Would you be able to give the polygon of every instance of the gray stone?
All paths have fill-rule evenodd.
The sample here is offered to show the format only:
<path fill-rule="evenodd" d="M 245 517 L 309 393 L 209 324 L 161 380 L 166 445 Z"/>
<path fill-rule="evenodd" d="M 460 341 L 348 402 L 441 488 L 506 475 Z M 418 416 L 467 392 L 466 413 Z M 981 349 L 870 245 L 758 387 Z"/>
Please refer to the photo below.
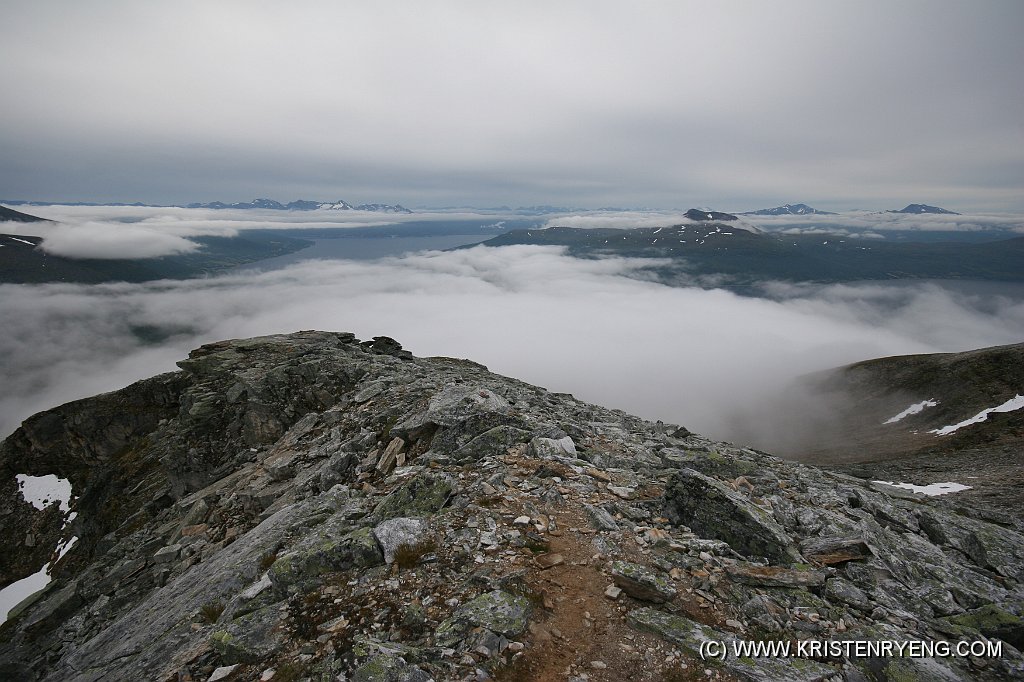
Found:
<path fill-rule="evenodd" d="M 352 682 L 428 682 L 432 680 L 431 676 L 419 669 L 409 664 L 401 657 L 385 654 L 379 654 L 357 668 L 353 673 Z"/>
<path fill-rule="evenodd" d="M 721 643 L 726 646 L 736 640 L 726 633 L 696 622 L 684 616 L 665 613 L 652 608 L 641 608 L 630 611 L 627 622 L 636 629 L 654 634 L 679 647 L 689 656 L 703 661 L 704 645 L 709 642 Z M 761 659 L 743 658 L 727 655 L 724 660 L 724 665 L 728 672 L 742 680 L 753 682 L 821 682 L 837 674 L 836 668 L 805 659 Z"/>
<path fill-rule="evenodd" d="M 170 563 L 176 561 L 181 552 L 182 546 L 179 544 L 175 544 L 166 546 L 157 551 L 153 556 L 153 561 L 158 564 L 163 563 Z"/>
<path fill-rule="evenodd" d="M 455 486 L 450 476 L 424 472 L 417 475 L 382 500 L 371 515 L 378 522 L 395 517 L 426 517 L 440 510 L 447 502 Z"/>
<path fill-rule="evenodd" d="M 577 453 L 573 439 L 567 436 L 560 439 L 538 437 L 531 440 L 529 444 L 529 448 L 528 452 L 530 456 L 542 459 L 556 459 L 562 457 L 567 457 L 576 458 Z"/>
<path fill-rule="evenodd" d="M 481 595 L 459 608 L 455 614 L 440 624 L 435 635 L 435 641 L 438 646 L 450 646 L 465 638 L 471 628 L 478 627 L 484 628 L 496 634 L 511 638 L 516 637 L 527 630 L 531 608 L 529 601 L 524 597 L 499 590 L 495 590 Z"/>
<path fill-rule="evenodd" d="M 618 525 L 610 513 L 603 508 L 584 504 L 584 509 L 593 527 L 597 530 L 612 531 L 616 531 L 620 530 Z"/>
<path fill-rule="evenodd" d="M 855 585 L 847 580 L 838 577 L 829 579 L 825 584 L 823 596 L 827 599 L 840 602 L 863 611 L 870 611 L 872 607 L 871 603 L 867 595 Z"/>
<path fill-rule="evenodd" d="M 851 537 L 813 537 L 802 540 L 799 545 L 801 553 L 809 562 L 821 565 L 837 565 L 849 561 L 862 559 L 870 556 L 870 550 L 862 537 L 858 536 Z"/>
<path fill-rule="evenodd" d="M 239 667 L 239 663 L 234 665 L 217 667 L 208 679 L 207 682 L 218 682 L 227 678 Z"/>
<path fill-rule="evenodd" d="M 298 586 L 326 572 L 347 570 L 353 568 L 366 568 L 382 564 L 384 560 L 382 551 L 370 528 L 360 528 L 339 538 L 324 534 L 313 536 L 298 547 L 289 552 L 278 557 L 270 568 L 269 576 L 278 592 L 287 592 L 291 586 Z"/>
<path fill-rule="evenodd" d="M 802 558 L 785 532 L 768 513 L 722 483 L 691 469 L 684 469 L 674 475 L 665 490 L 665 515 L 674 523 L 688 526 L 699 534 L 727 542 L 734 550 L 751 556 L 764 557 L 780 563 L 799 563 Z"/>
<path fill-rule="evenodd" d="M 452 460 L 458 462 L 470 460 L 475 460 L 488 456 L 502 455 L 510 447 L 518 443 L 523 443 L 530 440 L 530 432 L 513 426 L 501 425 L 487 430 L 475 437 L 467 443 L 451 453 Z"/>

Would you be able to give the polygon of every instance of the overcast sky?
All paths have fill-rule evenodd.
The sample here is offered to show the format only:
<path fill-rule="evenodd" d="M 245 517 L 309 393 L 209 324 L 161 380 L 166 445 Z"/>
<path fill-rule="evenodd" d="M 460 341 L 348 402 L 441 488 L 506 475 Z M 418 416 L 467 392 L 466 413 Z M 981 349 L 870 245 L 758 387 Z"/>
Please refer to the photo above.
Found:
<path fill-rule="evenodd" d="M 0 48 L 0 197 L 10 199 L 168 202 L 308 198 L 439 206 L 553 203 L 580 206 L 716 207 L 739 211 L 801 200 L 827 209 L 894 208 L 921 201 L 964 211 L 1024 209 L 1024 3 L 943 1 L 773 2 L 380 2 L 134 1 L 51 2 L 0 0 L 5 29 Z"/>

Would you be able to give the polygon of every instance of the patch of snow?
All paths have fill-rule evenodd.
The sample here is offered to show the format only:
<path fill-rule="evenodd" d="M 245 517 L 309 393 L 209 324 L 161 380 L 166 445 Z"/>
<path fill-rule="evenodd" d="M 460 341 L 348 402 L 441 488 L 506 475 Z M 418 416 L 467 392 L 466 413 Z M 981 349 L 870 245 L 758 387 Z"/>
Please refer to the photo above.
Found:
<path fill-rule="evenodd" d="M 55 475 L 51 474 L 43 476 L 32 476 L 19 473 L 16 477 L 23 498 L 39 510 L 43 510 L 55 501 L 59 501 L 61 511 L 66 512 L 70 511 L 69 505 L 72 494 L 72 487 L 70 481 L 59 478 Z"/>
<path fill-rule="evenodd" d="M 49 572 L 53 565 L 69 551 L 78 539 L 76 535 L 57 547 L 58 556 L 55 561 L 43 566 L 38 572 L 11 584 L 0 590 L 0 624 L 6 622 L 9 613 L 24 600 L 42 590 L 50 583 L 51 579 Z"/>
<path fill-rule="evenodd" d="M 938 402 L 934 400 L 928 399 L 912 405 L 893 417 L 882 423 L 885 424 L 890 424 L 898 422 L 907 417 L 921 412 L 927 407 L 937 406 Z"/>
<path fill-rule="evenodd" d="M 934 433 L 941 436 L 950 434 L 964 427 L 969 425 L 986 421 L 989 413 L 996 412 L 1000 413 L 1013 411 L 1024 408 L 1024 395 L 1017 394 L 1016 396 L 998 406 L 991 408 L 987 408 L 973 417 L 953 425 L 947 426 L 937 429 L 930 430 L 929 433 Z"/>
<path fill-rule="evenodd" d="M 872 482 L 910 490 L 914 492 L 930 496 L 935 496 L 968 490 L 972 487 L 955 482 L 948 482 L 925 485 L 918 485 L 907 483 L 897 483 L 881 480 Z"/>

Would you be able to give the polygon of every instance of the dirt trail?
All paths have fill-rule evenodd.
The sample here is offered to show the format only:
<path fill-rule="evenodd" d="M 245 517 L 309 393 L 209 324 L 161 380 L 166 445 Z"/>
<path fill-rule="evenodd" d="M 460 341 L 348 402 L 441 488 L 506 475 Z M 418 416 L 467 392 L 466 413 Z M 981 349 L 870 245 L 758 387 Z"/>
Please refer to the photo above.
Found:
<path fill-rule="evenodd" d="M 591 542 L 595 534 L 579 505 L 571 503 L 556 515 L 558 529 L 548 534 L 551 546 L 548 556 L 561 555 L 563 562 L 546 569 L 535 567 L 528 580 L 535 602 L 544 606 L 536 612 L 527 641 L 528 650 L 520 663 L 499 679 L 504 681 L 525 680 L 540 682 L 563 682 L 574 677 L 599 682 L 623 680 L 679 682 L 687 680 L 729 679 L 714 669 L 709 677 L 700 661 L 688 660 L 674 647 L 653 636 L 633 630 L 625 621 L 629 610 L 644 605 L 622 594 L 614 600 L 605 595 L 606 588 L 613 584 L 612 578 L 601 570 L 608 565 L 608 558 L 601 555 Z"/>

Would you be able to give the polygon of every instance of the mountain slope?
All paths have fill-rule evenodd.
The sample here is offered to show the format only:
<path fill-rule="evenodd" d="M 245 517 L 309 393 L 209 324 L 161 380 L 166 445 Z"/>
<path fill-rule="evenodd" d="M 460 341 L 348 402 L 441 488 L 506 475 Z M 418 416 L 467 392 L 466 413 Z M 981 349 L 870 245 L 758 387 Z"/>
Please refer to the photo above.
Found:
<path fill-rule="evenodd" d="M 786 204 L 782 206 L 741 213 L 740 215 L 753 215 L 768 216 L 791 215 L 836 215 L 835 213 L 819 210 L 802 203 L 795 204 Z"/>
<path fill-rule="evenodd" d="M 0 445 L 0 483 L 5 486 L 0 532 L 17 539 L 27 523 L 36 529 L 33 546 L 13 545 L 0 562 L 6 582 L 40 566 L 33 547 L 77 540 L 54 566 L 48 591 L 16 607 L 0 631 L 0 674 L 18 680 L 256 679 L 270 667 L 288 679 L 435 680 L 481 679 L 547 680 L 585 673 L 591 681 L 704 678 L 700 642 L 758 638 L 773 640 L 1003 640 L 1001 656 L 927 659 L 837 654 L 826 659 L 726 657 L 711 674 L 738 680 L 911 679 L 1004 679 L 1024 673 L 1024 658 L 1008 644 L 1024 642 L 1024 538 L 1012 529 L 943 508 L 930 500 L 703 438 L 675 425 L 653 423 L 501 376 L 465 359 L 415 358 L 386 336 L 360 343 L 352 334 L 309 331 L 203 345 L 173 372 L 35 415 Z M 15 474 L 68 478 L 74 494 L 69 512 L 41 511 L 18 498 Z"/>
<path fill-rule="evenodd" d="M 787 450 L 787 454 L 834 469 L 878 480 L 902 480 L 920 484 L 953 481 L 973 488 L 957 495 L 956 499 L 1013 519 L 1024 505 L 1024 461 L 1019 457 L 1024 445 L 1024 350 L 1024 343 L 957 353 L 898 356 L 875 359 L 807 377 L 796 386 L 781 393 L 779 409 L 802 413 L 801 436 Z M 806 399 L 815 405 L 813 410 L 797 406 Z M 793 405 L 786 405 L 787 396 L 793 396 Z"/>
<path fill-rule="evenodd" d="M 927 205 L 928 204 L 910 204 L 901 210 L 891 210 L 888 212 L 895 213 L 922 214 L 936 214 L 959 215 L 959 213 L 939 207 Z"/>
<path fill-rule="evenodd" d="M 29 222 L 51 222 L 33 215 L 24 213 L 2 206 L 0 206 L 0 222 L 7 221 L 28 223 Z"/>

